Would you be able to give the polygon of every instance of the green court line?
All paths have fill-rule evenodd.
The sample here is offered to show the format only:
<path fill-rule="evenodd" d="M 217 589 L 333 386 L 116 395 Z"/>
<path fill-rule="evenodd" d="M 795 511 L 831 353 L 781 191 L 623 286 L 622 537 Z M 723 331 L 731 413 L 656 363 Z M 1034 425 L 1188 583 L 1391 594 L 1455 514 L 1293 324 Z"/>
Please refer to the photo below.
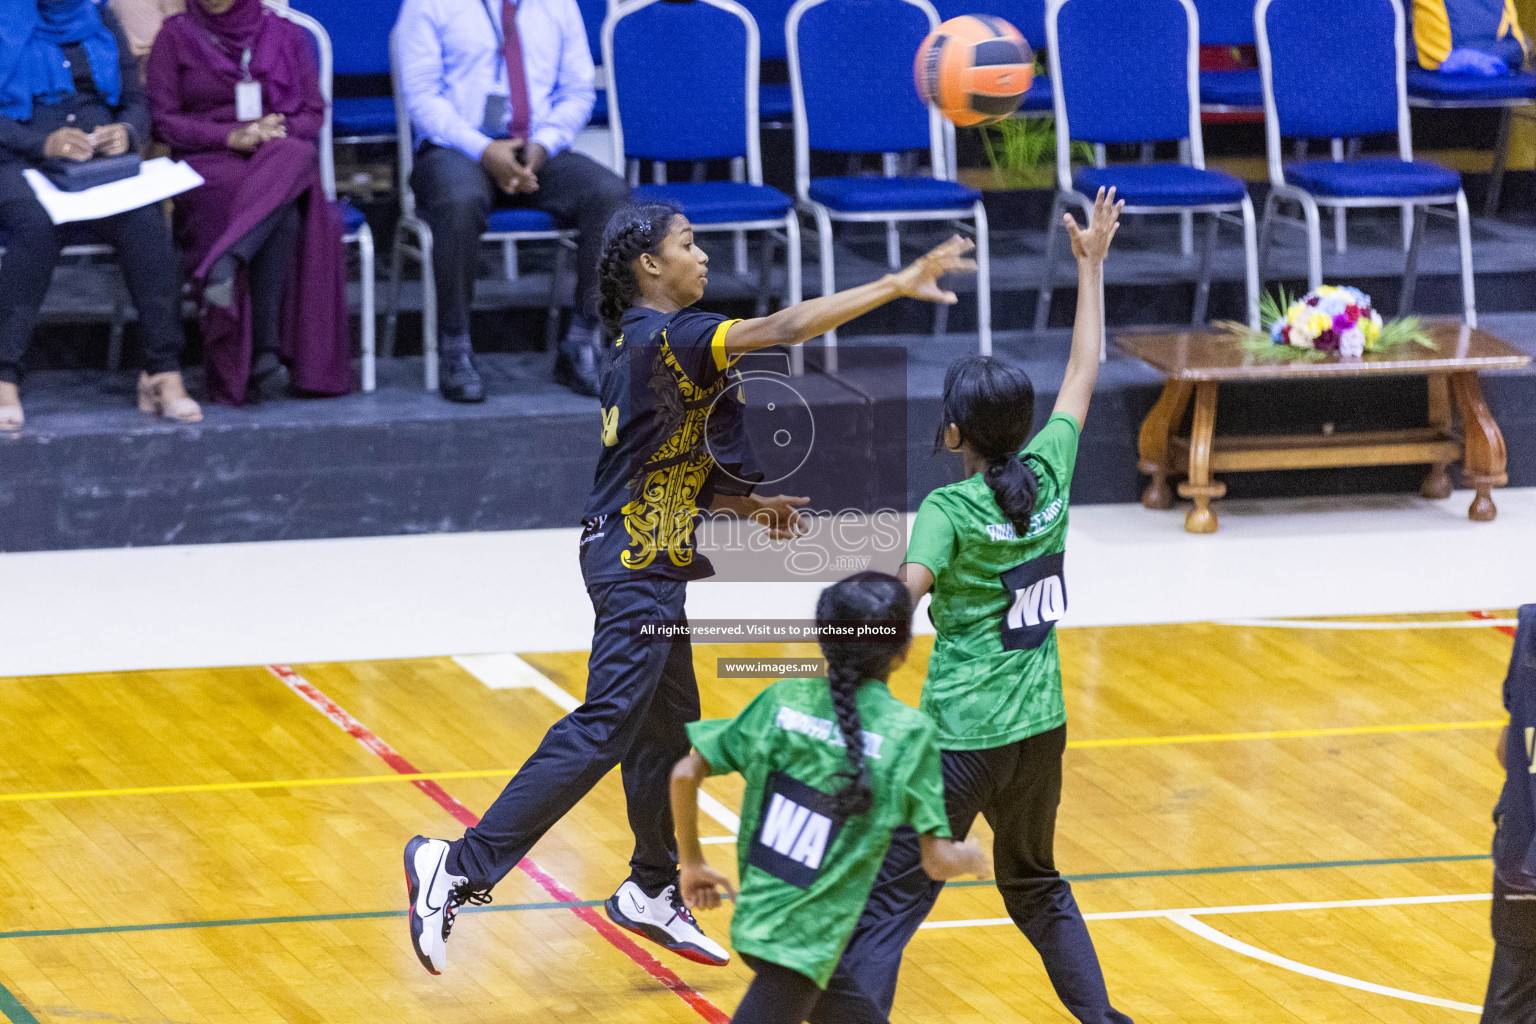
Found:
<path fill-rule="evenodd" d="M 1374 866 L 1385 866 L 1444 862 L 1473 861 L 1490 859 L 1488 853 L 1463 855 L 1286 863 L 1226 866 L 1199 868 L 1089 874 L 1064 876 L 1070 882 L 1081 882 L 1256 872 Z M 947 887 L 988 886 L 996 884 L 992 880 L 948 882 Z"/>
<path fill-rule="evenodd" d="M 0 1014 L 13 1024 L 39 1024 L 37 1018 L 5 987 L 0 984 Z"/>
<path fill-rule="evenodd" d="M 392 910 L 193 921 L 0 932 L 0 939 L 14 939 L 161 931 L 235 926 L 325 922 L 395 918 L 404 916 L 404 911 Z M 1475 861 L 1489 859 L 1487 854 L 1460 855 L 1223 866 L 1071 875 L 1065 876 L 1069 882 L 1080 882 L 1294 870 Z M 467 914 L 598 907 L 606 901 L 583 901 L 522 903 L 463 908 L 460 912 Z M 992 886 L 994 881 L 948 882 L 953 887 Z"/>

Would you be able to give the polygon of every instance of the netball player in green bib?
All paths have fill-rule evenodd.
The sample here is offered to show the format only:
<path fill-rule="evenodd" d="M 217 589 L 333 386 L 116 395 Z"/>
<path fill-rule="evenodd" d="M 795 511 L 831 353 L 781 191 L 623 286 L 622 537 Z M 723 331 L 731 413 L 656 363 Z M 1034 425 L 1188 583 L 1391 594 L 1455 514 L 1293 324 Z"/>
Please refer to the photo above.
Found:
<path fill-rule="evenodd" d="M 1078 303 L 1070 358 L 1052 416 L 1032 440 L 1033 387 L 1023 371 L 981 356 L 957 360 L 946 373 L 939 443 L 962 456 L 965 480 L 933 491 L 918 509 L 901 574 L 915 602 L 931 590 L 930 613 L 937 635 L 919 707 L 937 727 L 950 829 L 955 837 L 966 837 L 979 812 L 995 832 L 993 855 L 997 884 L 1010 916 L 1039 952 L 1058 996 L 1073 1015 L 1086 1024 L 1128 1024 L 1128 1017 L 1111 1007 L 1093 944 L 1068 884 L 1055 869 L 1053 850 L 1066 722 L 1055 625 L 1068 608 L 1064 559 L 1070 488 L 1081 429 L 1097 377 L 1102 337 L 1101 271 L 1123 206 L 1101 189 L 1087 230 L 1065 217 L 1079 267 Z M 916 837 L 898 832 L 830 990 L 862 994 L 890 1012 L 903 948 L 936 902 L 942 886 L 922 872 Z"/>
<path fill-rule="evenodd" d="M 687 727 L 695 751 L 678 763 L 672 775 L 673 816 L 677 827 L 681 894 L 691 908 L 712 908 L 732 885 L 705 863 L 697 832 L 697 787 L 707 775 L 738 771 L 746 780 L 737 848 L 740 885 L 731 927 L 732 944 L 757 974 L 731 1021 L 735 1024 L 884 1024 L 888 1014 L 859 992 L 823 993 L 865 903 L 896 827 L 911 828 L 918 869 L 935 879 L 986 873 L 987 861 L 977 844 L 950 842 L 940 775 L 940 754 L 932 721 L 890 695 L 885 680 L 905 658 L 910 646 L 912 599 L 900 580 L 882 573 L 864 572 L 823 590 L 816 609 L 829 678 L 784 679 L 765 690 L 733 719 L 696 722 Z"/>

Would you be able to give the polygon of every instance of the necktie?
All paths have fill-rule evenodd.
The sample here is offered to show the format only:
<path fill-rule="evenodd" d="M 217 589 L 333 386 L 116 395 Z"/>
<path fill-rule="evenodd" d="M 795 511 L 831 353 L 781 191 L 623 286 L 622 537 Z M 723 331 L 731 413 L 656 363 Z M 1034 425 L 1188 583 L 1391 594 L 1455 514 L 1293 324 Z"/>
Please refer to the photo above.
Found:
<path fill-rule="evenodd" d="M 508 78 L 511 118 L 508 128 L 510 136 L 515 139 L 526 139 L 529 134 L 531 121 L 529 99 L 529 92 L 519 34 L 516 22 L 517 5 L 511 0 L 502 0 L 502 23 L 504 44 L 503 49 Z"/>

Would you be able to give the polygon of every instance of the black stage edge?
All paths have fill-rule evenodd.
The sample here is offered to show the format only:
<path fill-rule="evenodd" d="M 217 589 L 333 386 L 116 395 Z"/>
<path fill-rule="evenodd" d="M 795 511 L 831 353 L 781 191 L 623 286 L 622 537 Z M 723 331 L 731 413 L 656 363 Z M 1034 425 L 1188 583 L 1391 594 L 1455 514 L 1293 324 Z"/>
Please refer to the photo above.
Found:
<path fill-rule="evenodd" d="M 28 427 L 19 437 L 0 437 L 0 551 L 19 551 L 343 537 L 576 526 L 599 450 L 598 401 L 575 396 L 549 382 L 547 354 L 499 354 L 483 358 L 491 398 L 483 406 L 453 406 L 421 389 L 420 360 L 381 361 L 380 391 L 340 399 L 295 400 L 240 410 L 210 407 L 202 425 L 179 426 L 151 420 L 133 409 L 133 374 L 51 370 L 26 381 Z M 910 511 L 932 487 L 957 479 L 955 457 L 931 454 L 944 368 L 952 358 L 975 350 L 972 336 L 843 339 L 839 373 L 823 372 L 815 345 L 808 350 L 810 372 L 795 383 L 816 415 L 819 458 L 773 489 L 812 496 L 814 507 L 835 503 L 873 450 L 884 481 L 900 479 L 895 450 L 905 450 L 906 506 Z M 1332 422 L 1339 431 L 1409 424 L 1423 415 L 1424 379 L 1404 377 L 1332 385 L 1250 384 L 1223 389 L 1219 429 L 1236 432 L 1306 431 Z M 1135 469 L 1138 425 L 1160 391 L 1159 375 L 1138 361 L 1113 355 L 1103 370 L 1079 457 L 1072 497 L 1080 504 L 1136 501 L 1145 482 Z M 1225 477 L 1233 497 L 1415 491 L 1423 471 L 1416 466 L 1383 469 L 1241 474 Z M 1505 433 L 1511 485 L 1536 486 L 1536 371 L 1485 376 L 1486 396 Z M 1069 335 L 1056 330 L 1042 337 L 1021 333 L 998 335 L 997 355 L 1025 366 L 1037 385 L 1036 426 L 1047 418 L 1063 373 Z M 1536 353 L 1536 313 L 1486 316 L 1485 328 Z M 877 340 L 907 348 L 907 385 L 868 366 Z"/>

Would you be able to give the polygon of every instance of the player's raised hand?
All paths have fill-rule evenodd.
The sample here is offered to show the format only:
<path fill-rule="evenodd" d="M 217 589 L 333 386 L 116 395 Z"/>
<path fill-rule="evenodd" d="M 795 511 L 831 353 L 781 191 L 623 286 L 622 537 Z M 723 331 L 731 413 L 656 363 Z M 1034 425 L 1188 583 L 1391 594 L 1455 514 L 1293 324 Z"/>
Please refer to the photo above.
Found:
<path fill-rule="evenodd" d="M 720 889 L 723 888 L 733 901 L 737 894 L 729 879 L 716 872 L 704 861 L 679 864 L 679 888 L 686 906 L 692 910 L 704 910 L 717 908 L 721 901 Z"/>
<path fill-rule="evenodd" d="M 976 262 L 967 255 L 975 249 L 975 243 L 956 234 L 893 276 L 901 295 L 920 300 L 952 305 L 958 301 L 954 292 L 939 288 L 937 279 L 947 274 L 973 272 L 978 268 Z"/>
<path fill-rule="evenodd" d="M 1115 201 L 1115 188 L 1100 188 L 1096 197 L 1091 221 L 1086 229 L 1080 228 L 1070 213 L 1064 214 L 1064 222 L 1070 235 L 1074 256 L 1081 262 L 1102 262 L 1107 256 L 1111 242 L 1118 228 L 1119 216 L 1125 201 Z"/>

